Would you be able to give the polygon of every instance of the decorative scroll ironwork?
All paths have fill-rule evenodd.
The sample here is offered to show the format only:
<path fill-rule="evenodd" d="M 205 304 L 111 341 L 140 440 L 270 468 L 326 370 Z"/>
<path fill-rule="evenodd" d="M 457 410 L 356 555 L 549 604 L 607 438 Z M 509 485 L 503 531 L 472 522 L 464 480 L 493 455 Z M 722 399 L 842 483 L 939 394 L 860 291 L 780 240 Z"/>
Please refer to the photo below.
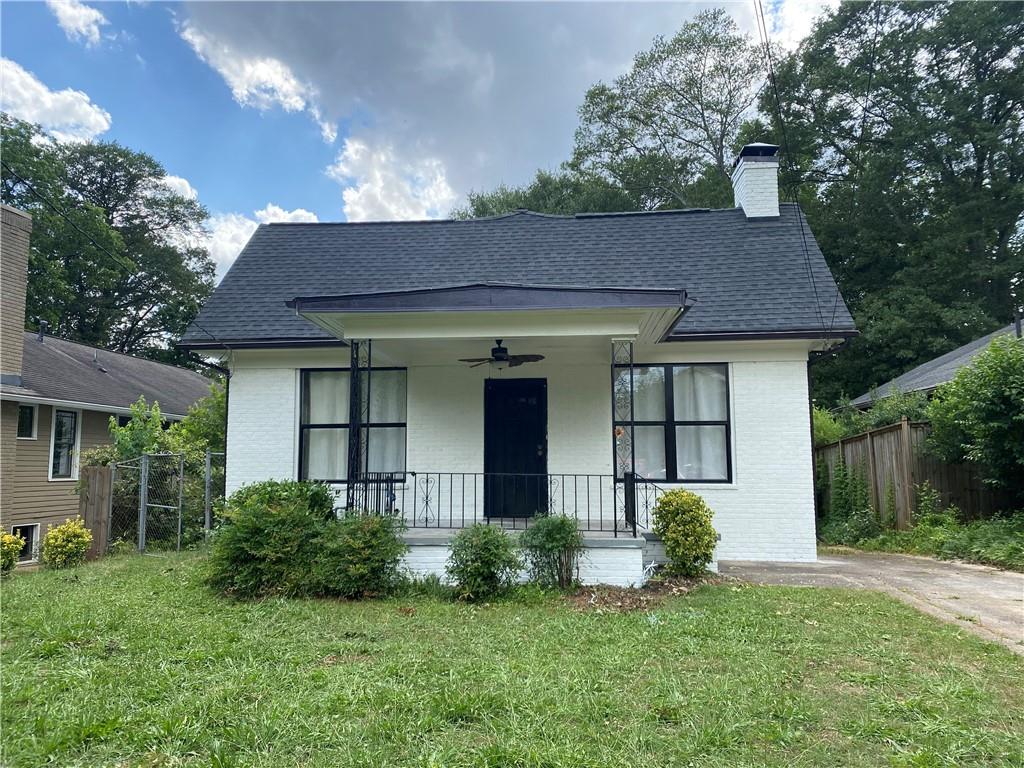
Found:
<path fill-rule="evenodd" d="M 371 384 L 371 344 L 369 340 L 350 340 L 349 412 L 348 459 L 347 476 L 349 480 L 347 487 L 347 508 L 356 508 L 359 482 L 364 472 L 367 453 L 368 431 L 361 426 L 369 421 L 369 392 Z"/>
<path fill-rule="evenodd" d="M 634 346 L 632 340 L 612 340 L 612 368 L 611 372 L 613 404 L 613 460 L 616 478 L 623 478 L 628 473 L 636 473 L 634 422 L 635 418 L 634 391 L 635 393 Z"/>

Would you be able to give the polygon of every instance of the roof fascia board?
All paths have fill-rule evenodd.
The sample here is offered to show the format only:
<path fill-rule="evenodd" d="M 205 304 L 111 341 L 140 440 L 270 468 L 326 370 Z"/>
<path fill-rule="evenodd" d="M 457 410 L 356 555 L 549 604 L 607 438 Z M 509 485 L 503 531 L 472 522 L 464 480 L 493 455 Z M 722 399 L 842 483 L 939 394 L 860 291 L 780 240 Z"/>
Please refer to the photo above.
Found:
<path fill-rule="evenodd" d="M 41 405 L 48 405 L 60 407 L 66 407 L 83 410 L 97 411 L 122 415 L 131 415 L 131 407 L 59 399 L 4 392 L 0 391 L 0 400 L 13 401 L 24 404 Z M 161 410 L 161 415 L 172 420 L 179 420 L 186 418 L 184 414 L 171 413 Z"/>

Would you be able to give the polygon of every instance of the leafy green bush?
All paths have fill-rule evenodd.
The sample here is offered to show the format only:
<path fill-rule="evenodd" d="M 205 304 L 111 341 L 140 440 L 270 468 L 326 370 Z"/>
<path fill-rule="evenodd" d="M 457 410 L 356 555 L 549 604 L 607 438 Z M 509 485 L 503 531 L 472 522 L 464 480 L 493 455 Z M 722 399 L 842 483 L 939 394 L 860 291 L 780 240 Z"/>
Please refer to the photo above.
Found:
<path fill-rule="evenodd" d="M 244 486 L 233 493 L 228 502 L 230 506 L 237 509 L 249 506 L 279 507 L 285 505 L 291 505 L 306 508 L 314 515 L 324 520 L 336 519 L 333 510 L 335 499 L 329 487 L 323 483 L 303 481 L 288 481 L 267 480 Z"/>
<path fill-rule="evenodd" d="M 835 442 L 846 436 L 844 426 L 838 422 L 834 416 L 826 409 L 814 405 L 812 418 L 813 430 L 813 441 L 815 446 L 827 445 Z"/>
<path fill-rule="evenodd" d="M 1024 571 L 1024 510 L 1010 517 L 979 521 L 958 527 L 938 548 L 937 553 L 939 557 L 991 564 Z"/>
<path fill-rule="evenodd" d="M 928 409 L 932 427 L 928 445 L 948 462 L 968 461 L 978 466 L 984 480 L 994 486 L 1005 489 L 1020 502 L 1024 502 L 1024 342 L 1008 335 L 996 338 L 988 348 L 976 356 L 971 365 L 959 369 L 954 378 L 937 389 Z"/>
<path fill-rule="evenodd" d="M 543 586 L 556 586 L 563 589 L 572 585 L 576 579 L 578 568 L 579 557 L 584 548 L 583 538 L 575 519 L 564 516 L 549 516 L 539 518 L 520 535 L 520 543 L 532 580 Z"/>
<path fill-rule="evenodd" d="M 475 524 L 460 531 L 452 540 L 450 557 L 446 569 L 447 574 L 454 583 L 457 595 L 464 600 L 483 600 L 494 596 L 511 586 L 523 564 L 516 552 L 512 539 L 500 528 L 482 524 Z"/>
<path fill-rule="evenodd" d="M 19 535 L 5 532 L 0 532 L 0 573 L 7 574 L 15 567 L 18 558 L 25 544 L 25 539 Z"/>
<path fill-rule="evenodd" d="M 81 518 L 76 516 L 57 526 L 49 526 L 42 542 L 41 559 L 46 566 L 57 569 L 69 567 L 81 564 L 85 559 L 92 541 L 92 534 L 85 526 Z"/>
<path fill-rule="evenodd" d="M 712 524 L 712 512 L 700 496 L 689 491 L 678 489 L 666 492 L 659 497 L 654 508 L 653 531 L 663 540 L 669 561 L 668 569 L 671 573 L 688 576 L 699 576 L 712 560 L 717 536 Z"/>
<path fill-rule="evenodd" d="M 355 599 L 390 594 L 399 583 L 399 563 L 407 547 L 401 538 L 401 521 L 395 518 L 375 515 L 352 515 L 343 519 L 328 522 L 318 538 L 316 557 L 311 575 L 316 593 Z"/>
<path fill-rule="evenodd" d="M 213 534 L 209 564 L 209 582 L 216 590 L 241 598 L 251 598 L 272 593 L 291 595 L 310 594 L 313 583 L 312 567 L 316 561 L 321 537 L 328 523 L 322 509 L 309 502 L 321 498 L 311 483 L 266 481 L 241 488 L 228 499 L 223 521 Z"/>

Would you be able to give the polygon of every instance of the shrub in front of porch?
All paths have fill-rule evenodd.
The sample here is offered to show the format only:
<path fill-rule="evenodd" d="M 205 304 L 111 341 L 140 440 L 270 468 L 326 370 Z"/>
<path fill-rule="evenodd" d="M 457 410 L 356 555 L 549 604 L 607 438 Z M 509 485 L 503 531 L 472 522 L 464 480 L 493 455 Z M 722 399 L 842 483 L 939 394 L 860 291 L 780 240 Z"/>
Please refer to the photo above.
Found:
<path fill-rule="evenodd" d="M 513 584 L 522 566 L 522 562 L 517 553 L 512 539 L 500 528 L 478 523 L 463 529 L 452 539 L 450 556 L 446 569 L 447 575 L 455 585 L 456 593 L 461 599 L 473 601 L 486 599 L 498 595 Z"/>
<path fill-rule="evenodd" d="M 333 496 L 323 484 L 289 481 L 267 481 L 242 488 L 228 499 L 224 521 L 213 536 L 208 583 L 218 591 L 240 598 L 254 598 L 270 594 L 297 596 L 333 596 L 356 598 L 389 593 L 396 584 L 400 559 L 405 550 L 398 521 L 391 518 L 354 515 L 338 521 L 333 515 Z"/>
<path fill-rule="evenodd" d="M 689 491 L 678 489 L 666 492 L 659 497 L 654 508 L 653 530 L 663 541 L 668 559 L 667 569 L 671 574 L 692 577 L 700 576 L 712 560 L 717 538 L 717 534 L 712 525 L 712 512 L 701 496 Z"/>
<path fill-rule="evenodd" d="M 547 587 L 567 588 L 577 581 L 579 557 L 584 548 L 583 538 L 575 519 L 564 516 L 550 516 L 537 518 L 521 535 L 519 543 L 523 551 L 532 581 Z"/>

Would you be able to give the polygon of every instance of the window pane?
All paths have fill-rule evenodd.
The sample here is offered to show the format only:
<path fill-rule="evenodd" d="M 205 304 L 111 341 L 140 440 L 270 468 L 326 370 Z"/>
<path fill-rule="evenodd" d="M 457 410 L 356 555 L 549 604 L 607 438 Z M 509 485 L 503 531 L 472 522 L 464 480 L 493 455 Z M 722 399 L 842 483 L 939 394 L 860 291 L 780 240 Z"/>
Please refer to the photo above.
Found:
<path fill-rule="evenodd" d="M 664 369 L 660 367 L 644 367 L 638 366 L 633 369 L 634 411 L 636 421 L 661 421 L 665 419 L 664 384 Z M 615 419 L 619 421 L 630 421 L 629 392 L 630 369 L 618 367 L 615 371 Z"/>
<path fill-rule="evenodd" d="M 395 427 L 393 428 L 368 428 L 367 472 L 405 472 L 406 429 Z"/>
<path fill-rule="evenodd" d="M 303 431 L 303 448 L 305 459 L 305 479 L 316 480 L 344 480 L 347 476 L 348 448 L 348 428 L 334 428 L 332 429 L 308 429 Z"/>
<path fill-rule="evenodd" d="M 19 406 L 18 414 L 17 437 L 22 438 L 29 438 L 33 437 L 33 431 L 35 410 L 34 406 L 24 406 Z"/>
<path fill-rule="evenodd" d="M 677 473 L 679 478 L 685 480 L 728 480 L 728 462 L 725 426 L 676 426 Z"/>
<path fill-rule="evenodd" d="M 727 419 L 727 370 L 725 365 L 695 365 L 691 366 L 678 366 L 673 369 L 674 403 L 675 421 L 723 421 Z"/>
<path fill-rule="evenodd" d="M 369 379 L 369 423 L 404 423 L 406 419 L 406 371 L 372 370 Z M 366 380 L 364 375 L 364 387 Z"/>
<path fill-rule="evenodd" d="M 54 416 L 53 457 L 52 461 L 51 474 L 53 478 L 69 478 L 73 476 L 74 462 L 74 449 L 76 440 L 77 424 L 77 413 L 57 410 Z"/>
<path fill-rule="evenodd" d="M 349 419 L 349 375 L 347 371 L 312 371 L 306 373 L 306 385 L 304 395 L 302 421 L 306 424 L 328 424 L 347 423 Z"/>
<path fill-rule="evenodd" d="M 635 443 L 634 450 L 636 473 L 642 477 L 652 479 L 666 479 L 665 432 L 664 427 L 656 426 L 634 426 Z"/>

